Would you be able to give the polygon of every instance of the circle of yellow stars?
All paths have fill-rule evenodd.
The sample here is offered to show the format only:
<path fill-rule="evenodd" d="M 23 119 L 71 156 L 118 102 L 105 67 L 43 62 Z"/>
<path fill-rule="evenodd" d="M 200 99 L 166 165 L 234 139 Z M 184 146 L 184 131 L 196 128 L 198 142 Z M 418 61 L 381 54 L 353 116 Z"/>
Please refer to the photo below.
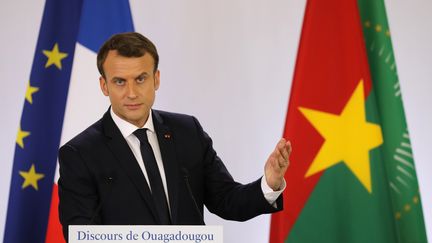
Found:
<path fill-rule="evenodd" d="M 51 50 L 42 50 L 43 55 L 47 56 L 47 61 L 45 64 L 45 68 L 48 68 L 53 65 L 60 70 L 62 69 L 62 60 L 68 56 L 68 54 L 60 51 L 58 43 L 55 43 Z M 32 164 L 28 171 L 19 171 L 20 176 L 24 179 L 23 183 L 21 187 L 23 189 L 28 187 L 32 187 L 36 190 L 38 190 L 38 181 L 46 176 L 42 173 L 37 173 L 35 164 Z M 22 130 L 21 125 L 18 128 L 16 143 L 21 149 L 25 149 L 25 140 L 31 135 L 31 131 Z M 29 80 L 27 87 L 25 95 L 25 99 L 30 105 L 34 104 L 33 95 L 39 91 L 41 91 L 39 87 L 32 86 Z"/>

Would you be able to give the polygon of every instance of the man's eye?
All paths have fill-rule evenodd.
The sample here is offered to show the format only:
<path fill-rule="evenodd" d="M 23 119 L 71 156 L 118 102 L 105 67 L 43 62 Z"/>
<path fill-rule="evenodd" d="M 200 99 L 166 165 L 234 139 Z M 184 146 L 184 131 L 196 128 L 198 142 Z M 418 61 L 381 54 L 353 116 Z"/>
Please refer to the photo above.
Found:
<path fill-rule="evenodd" d="M 125 81 L 123 80 L 116 80 L 113 82 L 117 85 L 121 86 L 125 84 Z"/>
<path fill-rule="evenodd" d="M 136 79 L 137 83 L 143 83 L 144 82 L 146 78 L 144 77 L 139 77 Z"/>

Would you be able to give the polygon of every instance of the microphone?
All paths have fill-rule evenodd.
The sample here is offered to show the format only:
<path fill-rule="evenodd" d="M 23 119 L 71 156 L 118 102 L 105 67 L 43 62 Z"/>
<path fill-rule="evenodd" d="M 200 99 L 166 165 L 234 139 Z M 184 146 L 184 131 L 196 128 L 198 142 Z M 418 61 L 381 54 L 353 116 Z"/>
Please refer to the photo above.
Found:
<path fill-rule="evenodd" d="M 183 178 L 185 182 L 187 189 L 192 200 L 194 204 L 195 209 L 198 215 L 202 225 L 205 225 L 204 218 L 203 220 L 203 216 L 201 213 L 197 204 L 194 196 L 192 192 L 192 190 L 189 183 L 189 173 L 187 169 L 183 167 L 181 169 L 183 174 Z"/>
<path fill-rule="evenodd" d="M 95 220 L 97 216 L 100 212 L 104 203 L 111 194 L 112 192 L 112 186 L 114 179 L 114 177 L 113 176 L 109 176 L 105 178 L 106 183 L 108 188 L 108 191 L 105 197 L 101 198 L 101 199 L 97 207 L 92 215 L 92 216 L 88 224 L 89 225 L 93 225 Z"/>

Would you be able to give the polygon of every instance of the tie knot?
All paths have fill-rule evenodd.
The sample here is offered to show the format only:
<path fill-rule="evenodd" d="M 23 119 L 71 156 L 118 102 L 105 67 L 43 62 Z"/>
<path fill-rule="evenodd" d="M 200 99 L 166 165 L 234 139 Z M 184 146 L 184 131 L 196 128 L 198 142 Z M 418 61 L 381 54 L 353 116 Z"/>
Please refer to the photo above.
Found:
<path fill-rule="evenodd" d="M 148 142 L 147 133 L 147 128 L 141 128 L 143 129 L 138 129 L 133 132 L 134 135 L 139 139 L 141 143 L 144 142 Z"/>

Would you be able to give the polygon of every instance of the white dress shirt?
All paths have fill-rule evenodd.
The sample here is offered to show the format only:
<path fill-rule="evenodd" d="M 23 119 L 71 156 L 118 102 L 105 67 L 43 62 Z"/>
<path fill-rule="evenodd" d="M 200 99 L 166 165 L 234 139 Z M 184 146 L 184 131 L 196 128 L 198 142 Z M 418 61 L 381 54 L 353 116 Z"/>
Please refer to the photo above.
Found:
<path fill-rule="evenodd" d="M 152 112 L 149 113 L 149 117 L 143 127 L 138 127 L 122 119 L 115 114 L 111 108 L 110 112 L 114 122 L 117 126 L 131 149 L 144 175 L 148 185 L 151 191 L 151 187 L 149 181 L 148 176 L 141 154 L 140 146 L 140 142 L 138 138 L 132 133 L 138 129 L 146 128 L 147 135 L 149 143 L 153 151 L 156 161 L 161 177 L 166 197 L 167 197 L 167 202 L 169 202 L 165 172 L 156 132 L 155 131 L 152 116 Z"/>
<path fill-rule="evenodd" d="M 141 154 L 140 146 L 140 142 L 138 138 L 133 134 L 134 131 L 140 128 L 124 120 L 115 114 L 111 107 L 110 113 L 114 122 L 127 142 L 133 153 L 144 175 L 148 185 L 150 189 L 151 189 L 146 170 Z M 155 158 L 158 166 L 168 204 L 169 208 L 168 192 L 164 168 L 163 163 L 156 132 L 154 126 L 152 116 L 152 111 L 150 110 L 148 119 L 142 128 L 147 128 L 147 136 L 150 144 L 154 153 Z M 278 191 L 273 191 L 268 185 L 266 181 L 265 174 L 261 181 L 261 186 L 264 196 L 269 203 L 275 206 L 274 204 L 276 200 L 284 190 L 286 186 L 285 179 L 283 182 L 282 189 Z"/>

